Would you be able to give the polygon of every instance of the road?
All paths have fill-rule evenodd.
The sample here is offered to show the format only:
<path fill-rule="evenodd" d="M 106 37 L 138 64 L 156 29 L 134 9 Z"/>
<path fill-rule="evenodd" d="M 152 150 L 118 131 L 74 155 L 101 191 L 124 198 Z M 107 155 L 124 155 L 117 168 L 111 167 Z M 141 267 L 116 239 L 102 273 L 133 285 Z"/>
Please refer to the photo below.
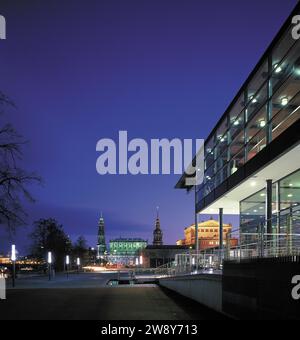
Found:
<path fill-rule="evenodd" d="M 106 285 L 107 281 L 118 276 L 116 274 L 102 273 L 100 274 L 73 274 L 67 279 L 65 275 L 59 275 L 54 280 L 49 282 L 46 277 L 28 278 L 17 281 L 17 288 L 7 290 L 7 301 L 0 300 L 0 319 L 5 320 L 209 320 L 224 319 L 222 316 L 188 299 L 154 285 L 141 285 L 110 287 Z"/>

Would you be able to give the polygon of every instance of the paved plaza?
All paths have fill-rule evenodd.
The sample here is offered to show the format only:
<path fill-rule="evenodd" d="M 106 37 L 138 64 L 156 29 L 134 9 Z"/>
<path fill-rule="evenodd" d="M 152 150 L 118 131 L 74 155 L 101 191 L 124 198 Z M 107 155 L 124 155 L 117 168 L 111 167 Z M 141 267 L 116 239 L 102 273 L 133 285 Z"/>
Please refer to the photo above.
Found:
<path fill-rule="evenodd" d="M 13 319 L 18 320 L 58 319 L 65 320 L 194 320 L 219 319 L 223 317 L 193 301 L 154 285 L 140 285 L 111 287 L 106 285 L 109 280 L 117 278 L 118 274 L 114 273 L 103 273 L 99 274 L 71 274 L 68 279 L 65 275 L 59 275 L 53 280 L 49 282 L 46 277 L 34 277 L 17 280 L 17 287 L 13 290 L 8 283 L 7 300 L 0 301 L 0 319 L 5 320 Z"/>

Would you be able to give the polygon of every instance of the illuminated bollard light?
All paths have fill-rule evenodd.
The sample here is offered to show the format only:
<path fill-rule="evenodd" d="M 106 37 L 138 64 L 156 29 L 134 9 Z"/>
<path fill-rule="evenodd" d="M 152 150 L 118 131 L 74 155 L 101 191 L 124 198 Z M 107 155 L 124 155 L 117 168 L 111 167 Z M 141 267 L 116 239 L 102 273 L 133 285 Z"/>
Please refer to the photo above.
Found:
<path fill-rule="evenodd" d="M 1 275 L 0 278 L 0 300 L 6 300 L 6 281 L 4 275 L 2 275 L 0 274 Z"/>
<path fill-rule="evenodd" d="M 80 258 L 77 258 L 77 271 L 79 275 L 80 266 L 81 262 L 80 263 Z"/>
<path fill-rule="evenodd" d="M 48 264 L 49 280 L 50 282 L 51 278 L 52 264 L 52 253 L 50 252 L 48 252 L 48 256 L 47 260 Z"/>
<path fill-rule="evenodd" d="M 67 279 L 69 276 L 69 270 L 70 258 L 68 254 L 66 257 L 66 265 Z"/>
<path fill-rule="evenodd" d="M 14 245 L 12 245 L 11 249 L 11 253 L 12 269 L 12 286 L 15 287 L 16 271 L 16 246 Z"/>

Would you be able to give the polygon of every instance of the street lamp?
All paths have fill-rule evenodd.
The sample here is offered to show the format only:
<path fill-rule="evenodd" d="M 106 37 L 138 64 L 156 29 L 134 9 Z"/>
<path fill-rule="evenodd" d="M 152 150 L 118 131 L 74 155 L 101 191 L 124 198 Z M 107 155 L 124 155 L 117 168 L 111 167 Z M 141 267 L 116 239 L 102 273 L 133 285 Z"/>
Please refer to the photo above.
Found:
<path fill-rule="evenodd" d="M 77 265 L 78 273 L 79 275 L 80 263 L 80 258 L 77 258 Z"/>
<path fill-rule="evenodd" d="M 95 253 L 95 248 L 92 247 L 91 250 L 91 252 L 89 261 L 93 263 L 95 266 L 95 255 L 94 257 Z"/>
<path fill-rule="evenodd" d="M 15 287 L 16 271 L 16 249 L 15 245 L 12 245 L 11 249 L 11 253 L 12 269 L 12 286 Z"/>
<path fill-rule="evenodd" d="M 70 258 L 68 254 L 66 257 L 66 265 L 67 277 L 68 279 L 69 274 L 68 270 L 69 271 Z"/>
<path fill-rule="evenodd" d="M 51 269 L 52 265 L 52 253 L 50 252 L 48 252 L 48 262 L 47 260 L 48 264 L 49 280 L 50 282 L 51 280 L 51 273 L 52 267 Z"/>

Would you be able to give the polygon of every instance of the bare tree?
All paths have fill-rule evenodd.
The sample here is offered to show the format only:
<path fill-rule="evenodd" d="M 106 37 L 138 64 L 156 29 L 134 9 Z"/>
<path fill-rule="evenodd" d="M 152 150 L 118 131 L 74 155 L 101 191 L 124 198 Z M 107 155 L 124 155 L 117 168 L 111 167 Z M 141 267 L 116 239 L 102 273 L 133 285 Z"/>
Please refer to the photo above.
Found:
<path fill-rule="evenodd" d="M 6 225 L 9 231 L 10 232 L 14 232 L 17 226 L 26 224 L 26 213 L 23 207 L 22 203 L 24 199 L 31 202 L 35 201 L 27 189 L 27 186 L 33 182 L 41 182 L 40 177 L 33 173 L 28 172 L 19 167 L 18 163 L 20 163 L 22 156 L 22 150 L 26 142 L 15 130 L 11 124 L 3 124 L 0 128 L 0 225 Z M 0 91 L 0 115 L 3 115 L 7 107 L 14 107 L 13 102 Z"/>

